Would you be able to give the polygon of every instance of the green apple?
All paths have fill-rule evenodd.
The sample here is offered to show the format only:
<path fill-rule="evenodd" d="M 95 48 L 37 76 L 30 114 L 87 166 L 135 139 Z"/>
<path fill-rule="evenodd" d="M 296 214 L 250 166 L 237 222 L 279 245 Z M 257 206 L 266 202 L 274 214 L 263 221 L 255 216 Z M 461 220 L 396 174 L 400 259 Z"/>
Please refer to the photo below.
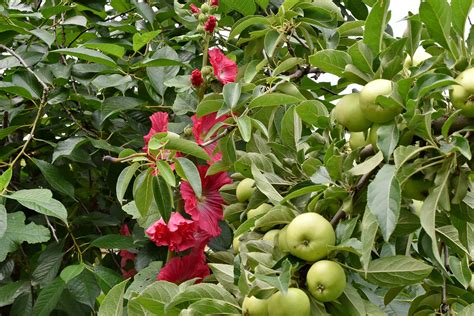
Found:
<path fill-rule="evenodd" d="M 432 182 L 428 181 L 429 180 L 421 179 L 409 178 L 404 184 L 402 188 L 402 195 L 407 198 L 411 199 L 420 200 L 425 200 L 425 199 L 429 194 L 429 189 L 433 186 Z"/>
<path fill-rule="evenodd" d="M 336 262 L 328 260 L 321 260 L 312 265 L 307 274 L 307 283 L 308 289 L 312 296 L 322 302 L 328 302 L 336 300 L 344 291 L 346 284 L 346 276 L 342 267 Z"/>
<path fill-rule="evenodd" d="M 365 132 L 352 132 L 350 133 L 349 144 L 351 149 L 354 150 L 361 147 L 365 147 L 368 143 L 368 142 L 364 133 Z"/>
<path fill-rule="evenodd" d="M 288 253 L 289 251 L 289 249 L 287 241 L 287 236 L 286 238 L 287 233 L 288 225 L 287 225 L 281 229 L 278 235 L 278 247 L 282 253 Z"/>
<path fill-rule="evenodd" d="M 255 190 L 255 182 L 253 179 L 247 178 L 241 181 L 237 186 L 236 191 L 236 196 L 238 201 L 240 202 L 244 202 L 248 200 L 252 195 Z"/>
<path fill-rule="evenodd" d="M 253 296 L 251 297 L 245 297 L 245 298 L 242 305 L 242 315 L 247 316 L 265 316 L 269 315 L 268 312 L 268 300 L 266 299 L 259 299 Z"/>
<path fill-rule="evenodd" d="M 360 93 L 360 107 L 366 119 L 372 122 L 379 123 L 384 123 L 390 121 L 402 111 L 402 107 L 398 106 L 383 106 L 377 103 L 376 100 L 378 96 L 382 96 L 389 97 L 394 92 L 394 85 L 392 81 L 384 79 L 376 79 L 366 84 L 362 89 Z"/>
<path fill-rule="evenodd" d="M 455 80 L 460 84 L 454 86 L 450 93 L 452 105 L 456 108 L 462 110 L 462 114 L 468 117 L 474 117 L 474 68 L 470 68 L 462 72 Z"/>
<path fill-rule="evenodd" d="M 275 316 L 310 316 L 310 302 L 308 297 L 305 292 L 300 289 L 294 288 L 289 288 L 287 294 L 283 295 L 281 292 L 277 292 L 271 296 L 268 300 L 268 315 Z"/>
<path fill-rule="evenodd" d="M 334 109 L 334 117 L 337 122 L 347 128 L 351 132 L 361 132 L 366 130 L 371 126 L 371 121 L 367 120 L 365 116 L 360 107 L 359 100 L 359 93 L 354 93 L 343 96 L 336 105 Z"/>
<path fill-rule="evenodd" d="M 276 236 L 279 234 L 280 230 L 278 229 L 273 229 L 268 231 L 267 231 L 262 238 L 262 240 L 274 242 Z"/>
<path fill-rule="evenodd" d="M 423 201 L 417 200 L 413 200 L 412 202 L 412 206 L 415 214 L 419 217 L 421 212 L 421 209 L 423 205 Z"/>
<path fill-rule="evenodd" d="M 334 246 L 336 239 L 334 230 L 331 224 L 322 216 L 316 213 L 304 213 L 294 218 L 288 226 L 286 234 L 288 247 L 291 254 L 301 259 L 312 262 L 319 260 L 327 256 L 329 252 L 328 246 Z"/>
<path fill-rule="evenodd" d="M 240 239 L 239 239 L 241 235 L 234 237 L 232 245 L 234 253 L 237 254 L 240 252 L 239 245 L 240 247 Z"/>
<path fill-rule="evenodd" d="M 249 210 L 247 213 L 247 218 L 249 219 L 257 216 L 263 214 L 267 213 L 273 206 L 267 203 L 262 203 L 262 204 L 257 207 L 257 208 Z"/>
<path fill-rule="evenodd" d="M 422 63 L 424 61 L 432 57 L 432 55 L 428 53 L 423 49 L 418 48 L 415 52 L 412 59 L 410 56 L 407 56 L 404 62 L 404 68 L 407 69 L 412 66 L 415 67 Z"/>
<path fill-rule="evenodd" d="M 375 152 L 378 148 L 377 143 L 377 131 L 380 126 L 381 125 L 375 124 L 373 124 L 369 131 L 369 133 L 368 140 L 370 144 L 372 144 L 374 150 Z"/>

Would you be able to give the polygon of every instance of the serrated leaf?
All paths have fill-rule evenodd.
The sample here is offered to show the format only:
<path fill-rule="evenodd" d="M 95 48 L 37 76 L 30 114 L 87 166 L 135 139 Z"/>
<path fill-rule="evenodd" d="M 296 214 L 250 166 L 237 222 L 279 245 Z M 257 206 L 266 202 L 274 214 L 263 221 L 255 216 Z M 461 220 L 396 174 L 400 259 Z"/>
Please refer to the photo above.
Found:
<path fill-rule="evenodd" d="M 81 274 L 85 267 L 85 265 L 81 263 L 74 265 L 70 265 L 66 267 L 61 271 L 60 276 L 60 277 L 66 284 L 70 281 L 76 277 Z"/>
<path fill-rule="evenodd" d="M 388 241 L 396 226 L 400 214 L 401 196 L 401 192 L 400 185 L 396 177 L 396 168 L 392 165 L 384 165 L 379 171 L 373 181 L 369 184 L 368 188 L 367 201 L 369 209 L 376 218 L 379 224 L 385 241 Z"/>
<path fill-rule="evenodd" d="M 30 289 L 30 283 L 27 281 L 22 280 L 24 281 L 19 281 L 11 282 L 4 284 L 0 285 L 0 307 L 3 307 L 12 304 L 18 296 Z"/>
<path fill-rule="evenodd" d="M 433 267 L 428 265 L 421 261 L 405 256 L 390 256 L 374 260 L 371 261 L 367 270 L 367 280 L 371 283 L 385 287 L 394 287 L 419 283 L 431 273 Z"/>
<path fill-rule="evenodd" d="M 59 277 L 42 289 L 38 297 L 35 302 L 32 313 L 33 316 L 45 316 L 49 315 L 55 308 L 58 303 L 62 293 L 65 287 L 65 282 Z"/>
<path fill-rule="evenodd" d="M 52 188 L 74 199 L 75 199 L 74 194 L 74 186 L 68 181 L 66 179 L 60 169 L 53 165 L 43 160 L 32 158 L 32 160 L 35 164 L 40 170 L 43 175 Z"/>

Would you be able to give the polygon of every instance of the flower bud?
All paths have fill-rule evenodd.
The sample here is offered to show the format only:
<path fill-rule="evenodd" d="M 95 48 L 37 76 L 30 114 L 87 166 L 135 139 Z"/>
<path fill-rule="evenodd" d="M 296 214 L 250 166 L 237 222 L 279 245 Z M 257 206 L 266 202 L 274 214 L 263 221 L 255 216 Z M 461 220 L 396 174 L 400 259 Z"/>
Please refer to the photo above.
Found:
<path fill-rule="evenodd" d="M 204 13 L 209 13 L 210 9 L 209 5 L 206 3 L 204 3 L 201 7 L 201 11 Z"/>
<path fill-rule="evenodd" d="M 201 72 L 203 76 L 207 76 L 213 73 L 213 70 L 211 66 L 206 66 L 202 68 Z"/>
<path fill-rule="evenodd" d="M 191 12 L 194 14 L 198 14 L 202 11 L 194 4 L 191 4 L 190 7 Z"/>
<path fill-rule="evenodd" d="M 199 87 L 204 81 L 203 77 L 202 76 L 201 71 L 198 69 L 194 69 L 191 74 L 190 79 L 191 82 L 194 87 Z"/>
<path fill-rule="evenodd" d="M 208 18 L 206 14 L 200 13 L 202 14 L 199 14 L 198 18 L 199 22 L 204 23 L 206 22 Z"/>
<path fill-rule="evenodd" d="M 209 16 L 208 20 L 205 22 L 203 26 L 205 31 L 211 33 L 213 33 L 215 28 L 217 24 L 217 21 L 215 17 L 213 16 Z"/>
<path fill-rule="evenodd" d="M 219 4 L 219 0 L 211 0 L 210 2 L 211 6 L 217 7 Z"/>

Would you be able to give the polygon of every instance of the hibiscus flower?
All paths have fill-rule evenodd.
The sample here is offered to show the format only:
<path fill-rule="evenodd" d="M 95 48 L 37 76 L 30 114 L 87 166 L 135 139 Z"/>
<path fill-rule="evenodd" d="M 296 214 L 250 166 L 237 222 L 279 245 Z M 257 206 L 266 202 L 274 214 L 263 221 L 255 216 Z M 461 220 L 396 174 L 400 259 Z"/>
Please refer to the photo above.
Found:
<path fill-rule="evenodd" d="M 202 11 L 194 4 L 191 4 L 190 7 L 191 12 L 194 14 L 198 14 Z"/>
<path fill-rule="evenodd" d="M 209 131 L 213 128 L 215 124 L 225 121 L 229 117 L 228 115 L 224 115 L 216 119 L 217 112 L 214 112 L 198 118 L 196 114 L 191 117 L 193 124 L 192 132 L 195 138 L 196 143 L 200 145 L 204 143 L 204 140 Z M 211 163 L 221 160 L 222 156 L 221 152 L 215 153 L 213 152 L 217 146 L 217 141 L 204 148 L 211 158 Z M 216 132 L 213 137 L 217 134 L 217 130 Z"/>
<path fill-rule="evenodd" d="M 153 114 L 149 118 L 152 124 L 151 128 L 148 134 L 144 136 L 144 139 L 145 145 L 143 149 L 146 153 L 148 149 L 148 144 L 150 140 L 156 133 L 163 132 L 167 132 L 168 128 L 168 113 L 164 112 L 157 112 Z"/>
<path fill-rule="evenodd" d="M 223 207 L 224 201 L 218 190 L 224 185 L 232 182 L 226 173 L 222 172 L 209 176 L 205 176 L 209 167 L 210 166 L 198 166 L 202 185 L 202 196 L 198 199 L 188 181 L 183 181 L 180 188 L 181 194 L 185 204 L 184 206 L 185 212 L 189 214 L 194 220 L 198 222 L 199 230 L 213 237 L 219 236 L 221 231 L 218 222 L 223 219 Z"/>
<path fill-rule="evenodd" d="M 214 73 L 218 80 L 224 85 L 231 82 L 234 82 L 237 74 L 237 66 L 235 62 L 225 56 L 219 48 L 209 49 L 208 55 L 209 53 L 210 62 L 214 70 Z"/>
<path fill-rule="evenodd" d="M 203 252 L 191 252 L 191 254 L 185 256 L 172 258 L 160 271 L 156 279 L 175 283 L 179 284 L 185 281 L 195 278 L 200 278 L 195 282 L 200 284 L 201 280 L 210 274 L 209 268 L 206 262 L 206 258 Z"/>
<path fill-rule="evenodd" d="M 194 69 L 191 74 L 190 78 L 191 84 L 195 87 L 199 87 L 204 81 L 201 71 L 198 69 Z"/>
<path fill-rule="evenodd" d="M 172 213 L 172 214 L 167 224 L 161 219 L 149 227 L 146 231 L 146 233 L 157 246 L 169 246 L 169 250 L 180 252 L 195 246 L 195 239 L 194 235 L 196 231 L 197 227 L 196 223 L 192 220 L 185 219 L 180 213 Z"/>
<path fill-rule="evenodd" d="M 205 31 L 209 33 L 213 33 L 215 28 L 217 24 L 217 21 L 215 17 L 211 15 L 212 16 L 209 16 L 208 20 L 204 23 L 203 27 Z"/>

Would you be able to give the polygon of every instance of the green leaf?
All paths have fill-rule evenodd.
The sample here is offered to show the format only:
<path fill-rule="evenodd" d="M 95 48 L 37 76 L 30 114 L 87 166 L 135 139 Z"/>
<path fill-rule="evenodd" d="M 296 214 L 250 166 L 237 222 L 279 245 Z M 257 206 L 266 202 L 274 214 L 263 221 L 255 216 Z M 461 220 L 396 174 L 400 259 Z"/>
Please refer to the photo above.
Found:
<path fill-rule="evenodd" d="M 98 315 L 101 316 L 113 316 L 122 315 L 123 313 L 124 294 L 125 288 L 129 280 L 125 280 L 112 288 L 108 293 L 102 302 L 99 308 Z"/>
<path fill-rule="evenodd" d="M 271 209 L 266 213 L 262 216 L 257 218 L 255 222 L 255 228 L 273 227 L 277 225 L 286 224 L 290 223 L 296 216 L 297 214 L 295 211 L 288 207 L 281 205 L 277 205 Z"/>
<path fill-rule="evenodd" d="M 5 82 L 3 81 L 1 82 L 0 83 L 0 90 L 10 94 L 13 95 L 18 95 L 30 100 L 34 99 L 34 98 L 29 90 L 21 86 L 9 82 Z M 20 127 L 11 126 L 1 130 L 2 135 L 8 136 L 10 134 L 6 134 L 10 128 L 11 131 L 13 131 Z"/>
<path fill-rule="evenodd" d="M 40 170 L 43 175 L 52 188 L 74 199 L 75 199 L 74 194 L 74 186 L 68 181 L 66 179 L 60 169 L 53 165 L 43 160 L 32 158 L 32 160 L 35 164 Z"/>
<path fill-rule="evenodd" d="M 164 179 L 171 187 L 175 187 L 176 185 L 176 179 L 173 171 L 170 166 L 166 161 L 162 160 L 158 160 L 156 163 L 156 166 L 159 172 L 159 175 L 164 178 Z"/>
<path fill-rule="evenodd" d="M 111 67 L 117 67 L 115 61 L 106 55 L 103 54 L 94 50 L 80 47 L 76 48 L 66 48 L 50 51 L 50 53 L 58 53 L 73 56 L 87 61 L 104 65 Z"/>
<path fill-rule="evenodd" d="M 167 89 L 166 85 L 164 83 L 167 79 L 174 78 L 178 74 L 180 67 L 178 66 L 168 66 L 166 67 L 147 67 L 146 70 L 147 75 L 153 87 L 160 96 L 164 96 Z M 178 55 L 175 50 L 168 46 L 164 46 L 156 51 L 151 57 L 153 59 L 166 59 L 178 61 L 180 62 L 180 59 Z"/>
<path fill-rule="evenodd" d="M 55 308 L 58 303 L 63 292 L 65 287 L 65 282 L 59 277 L 42 289 L 38 297 L 35 302 L 32 313 L 33 316 L 45 316 L 50 315 Z"/>
<path fill-rule="evenodd" d="M 0 307 L 2 307 L 10 305 L 14 302 L 16 298 L 20 296 L 21 294 L 30 290 L 30 282 L 24 280 L 20 281 L 10 282 L 0 285 Z"/>
<path fill-rule="evenodd" d="M 62 244 L 52 243 L 43 251 L 39 257 L 37 266 L 31 275 L 32 281 L 39 283 L 42 286 L 44 286 L 52 281 L 56 276 L 60 268 L 64 254 L 62 251 Z"/>
<path fill-rule="evenodd" d="M 379 224 L 385 241 L 388 241 L 396 226 L 400 214 L 401 196 L 401 192 L 400 185 L 396 177 L 396 169 L 394 165 L 384 165 L 379 171 L 374 179 L 368 186 L 367 203 L 369 209 L 376 218 Z"/>
<path fill-rule="evenodd" d="M 270 275 L 265 275 L 256 273 L 255 276 L 256 278 L 265 282 L 279 290 L 283 295 L 287 294 L 291 277 L 291 270 L 292 266 L 289 260 L 285 259 L 281 266 L 281 271 L 278 276 Z"/>
<path fill-rule="evenodd" d="M 4 234 L 0 239 L 0 262 L 4 261 L 8 253 L 16 250 L 21 243 L 26 242 L 30 244 L 40 243 L 48 241 L 50 238 L 50 231 L 45 227 L 32 223 L 25 225 L 25 216 L 23 212 L 7 213 L 7 228 Z"/>
<path fill-rule="evenodd" d="M 67 224 L 67 211 L 63 204 L 56 199 L 52 198 L 52 194 L 50 190 L 44 189 L 32 189 L 28 190 L 23 190 L 17 191 L 5 197 L 16 200 L 22 205 L 27 208 L 31 209 L 39 213 L 49 216 L 55 217 L 60 219 Z"/>
<path fill-rule="evenodd" d="M 229 7 L 234 10 L 238 11 L 240 13 L 244 16 L 246 16 L 254 14 L 256 10 L 256 6 L 254 0 L 224 0 L 221 2 L 225 3 L 225 6 Z"/>
<path fill-rule="evenodd" d="M 38 28 L 36 29 L 28 31 L 43 41 L 49 46 L 47 47 L 51 47 L 55 40 L 55 36 L 51 33 L 43 29 Z"/>
<path fill-rule="evenodd" d="M 301 137 L 302 133 L 302 123 L 300 118 L 295 111 L 295 106 L 293 106 L 287 110 L 283 116 L 281 123 L 281 134 L 280 136 L 283 144 L 292 148 L 297 148 L 297 145 Z"/>
<path fill-rule="evenodd" d="M 87 48 L 96 49 L 106 54 L 112 55 L 121 58 L 123 57 L 126 51 L 126 49 L 122 46 L 115 44 L 107 42 L 99 42 L 100 39 L 96 39 L 94 40 L 93 40 L 83 44 L 83 46 Z"/>
<path fill-rule="evenodd" d="M 299 196 L 311 193 L 316 192 L 322 191 L 327 188 L 326 186 L 322 185 L 310 185 L 295 190 L 287 194 L 284 198 L 280 203 L 283 204 L 286 202 Z"/>
<path fill-rule="evenodd" d="M 176 167 L 177 173 L 179 169 L 180 176 L 184 178 L 187 182 L 188 181 L 194 192 L 199 199 L 202 195 L 202 190 L 201 177 L 199 172 L 195 164 L 188 159 L 183 157 L 179 157 L 175 159 L 177 164 Z"/>
<path fill-rule="evenodd" d="M 116 234 L 108 234 L 95 239 L 91 242 L 91 246 L 104 249 L 127 249 L 134 248 L 135 246 L 133 240 L 130 236 L 124 236 Z"/>
<path fill-rule="evenodd" d="M 66 284 L 73 279 L 79 275 L 84 271 L 85 265 L 82 263 L 74 265 L 70 265 L 66 267 L 61 271 L 60 276 L 60 277 Z"/>
<path fill-rule="evenodd" d="M 464 38 L 465 31 L 465 24 L 472 6 L 472 1 L 460 0 L 451 0 L 452 19 L 452 23 L 454 28 L 460 36 Z"/>
<path fill-rule="evenodd" d="M 458 316 L 469 316 L 474 315 L 474 304 L 470 304 L 462 309 L 457 315 Z"/>
<path fill-rule="evenodd" d="M 367 270 L 367 280 L 374 284 L 386 287 L 394 287 L 419 283 L 431 273 L 433 267 L 426 264 L 419 260 L 414 259 L 410 257 L 398 255 L 399 256 L 393 256 L 385 257 L 371 261 Z"/>
<path fill-rule="evenodd" d="M 304 61 L 302 58 L 295 57 L 291 57 L 287 59 L 286 59 L 279 64 L 273 71 L 272 76 L 277 76 L 282 73 L 291 69 L 305 62 Z"/>
<path fill-rule="evenodd" d="M 156 30 L 156 31 L 141 33 L 135 33 L 133 36 L 133 50 L 136 52 L 146 45 L 151 41 L 159 34 L 161 33 L 161 30 Z"/>
<path fill-rule="evenodd" d="M 72 279 L 67 283 L 67 288 L 73 299 L 78 302 L 90 307 L 92 309 L 96 310 L 96 300 L 100 293 L 101 295 L 101 290 L 95 277 L 93 273 L 88 270 L 84 270 L 84 271 Z"/>
<path fill-rule="evenodd" d="M 377 129 L 377 146 L 383 154 L 385 161 L 388 162 L 390 158 L 398 143 L 399 137 L 399 131 L 396 123 L 392 123 L 394 124 L 382 125 Z"/>
<path fill-rule="evenodd" d="M 0 204 L 0 239 L 3 237 L 7 230 L 7 212 L 5 206 L 2 204 Z"/>
<path fill-rule="evenodd" d="M 58 142 L 57 147 L 56 147 L 52 156 L 52 163 L 54 163 L 58 158 L 63 157 L 68 157 L 72 155 L 75 149 L 76 149 L 87 141 L 87 139 L 82 137 L 72 137 L 60 142 Z"/>
<path fill-rule="evenodd" d="M 453 250 L 461 256 L 469 255 L 469 251 L 466 249 L 462 243 L 459 238 L 459 233 L 457 229 L 452 225 L 447 225 L 440 227 L 436 228 L 436 232 L 440 235 L 441 239 L 444 240 L 447 245 Z"/>
<path fill-rule="evenodd" d="M 12 168 L 10 167 L 0 175 L 0 192 L 4 192 L 2 191 L 7 188 L 11 180 L 12 176 Z"/>
<path fill-rule="evenodd" d="M 124 297 L 129 300 L 136 294 L 140 294 L 150 285 L 156 281 L 156 277 L 163 265 L 163 262 L 159 261 L 152 261 L 146 267 L 142 269 L 133 277 L 133 281 L 127 289 L 125 293 Z"/>
<path fill-rule="evenodd" d="M 253 15 L 255 16 L 245 16 L 241 19 L 236 22 L 232 27 L 232 31 L 229 35 L 229 40 L 233 39 L 236 36 L 242 34 L 243 31 L 247 28 L 251 26 L 258 25 L 258 24 L 269 25 L 270 23 L 269 19 L 265 17 L 261 16 Z"/>
<path fill-rule="evenodd" d="M 244 142 L 249 142 L 251 138 L 252 134 L 252 121 L 249 117 L 245 115 L 246 116 L 241 116 L 237 118 L 237 125 L 239 129 L 241 135 Z"/>
<path fill-rule="evenodd" d="M 388 9 L 390 4 L 390 0 L 378 0 L 374 5 L 367 18 L 364 29 L 364 41 L 372 50 L 375 56 L 382 50 L 383 37 L 387 24 L 389 20 L 389 13 Z"/>
<path fill-rule="evenodd" d="M 225 104 L 231 109 L 233 109 L 238 103 L 241 93 L 241 85 L 238 83 L 229 83 L 223 86 L 223 95 Z"/>
<path fill-rule="evenodd" d="M 104 293 L 108 293 L 112 287 L 121 282 L 123 277 L 116 272 L 115 271 L 100 265 L 95 267 L 94 266 L 93 272 L 101 288 Z"/>
<path fill-rule="evenodd" d="M 223 301 L 238 306 L 236 299 L 229 293 L 220 286 L 215 284 L 205 283 L 198 284 L 192 285 L 186 288 L 173 297 L 173 298 L 166 306 L 167 310 L 179 305 L 183 303 L 190 303 L 204 299 L 214 299 Z"/>
<path fill-rule="evenodd" d="M 343 77 L 346 66 L 351 63 L 351 58 L 349 54 L 343 51 L 336 50 L 332 49 L 325 49 L 327 50 L 322 50 L 310 56 L 309 60 L 312 66 L 317 67 L 324 71 L 335 75 L 341 77 Z"/>
<path fill-rule="evenodd" d="M 145 101 L 136 98 L 121 96 L 115 96 L 106 99 L 102 104 L 100 115 L 100 124 L 102 125 L 105 121 L 107 119 L 114 114 L 123 112 L 129 110 L 133 109 L 146 103 Z"/>
<path fill-rule="evenodd" d="M 323 127 L 322 124 L 329 117 L 329 113 L 327 109 L 324 104 L 319 101 L 315 100 L 308 100 L 302 102 L 296 106 L 296 111 L 302 120 L 307 123 L 316 127 Z"/>
<path fill-rule="evenodd" d="M 133 163 L 132 165 L 128 166 L 122 170 L 118 178 L 116 185 L 116 193 L 117 199 L 120 204 L 123 204 L 123 199 L 128 187 L 131 180 L 135 174 L 138 169 L 140 165 L 139 163 Z"/>
<path fill-rule="evenodd" d="M 171 215 L 171 212 L 174 206 L 173 203 L 173 193 L 171 189 L 165 180 L 160 176 L 154 176 L 152 181 L 153 191 L 154 198 L 158 209 L 164 221 L 167 223 Z"/>
<path fill-rule="evenodd" d="M 163 135 L 155 134 L 150 141 L 150 142 L 154 139 L 158 139 L 160 142 L 165 141 L 165 149 L 175 150 L 184 154 L 190 155 L 204 160 L 210 160 L 210 158 L 206 151 L 201 147 L 195 143 L 195 142 L 180 138 L 175 135 L 167 135 L 169 136 Z"/>
<path fill-rule="evenodd" d="M 251 101 L 248 107 L 251 108 L 261 107 L 274 106 L 286 104 L 297 103 L 303 100 L 301 100 L 301 99 L 293 96 L 279 93 L 268 93 L 258 97 Z"/>
<path fill-rule="evenodd" d="M 175 309 L 169 309 L 165 314 L 165 304 L 171 301 L 176 294 L 180 291 L 177 285 L 166 281 L 157 281 L 148 286 L 142 291 L 141 295 L 132 299 L 132 301 L 136 301 L 138 303 L 146 309 L 156 315 L 179 315 L 179 310 Z"/>
<path fill-rule="evenodd" d="M 203 299 L 193 303 L 185 310 L 182 312 L 187 311 L 194 312 L 200 315 L 213 315 L 236 314 L 240 314 L 240 309 L 235 305 L 221 300 L 213 299 Z"/>
<path fill-rule="evenodd" d="M 374 247 L 374 243 L 378 229 L 378 225 L 376 217 L 372 213 L 367 207 L 362 220 L 361 226 L 362 224 L 361 231 L 361 238 L 362 248 L 361 252 L 360 261 L 362 265 L 365 273 L 367 272 L 371 258 L 371 254 Z"/>
<path fill-rule="evenodd" d="M 420 211 L 420 221 L 423 228 L 431 239 L 432 243 L 432 249 L 436 259 L 443 266 L 444 266 L 439 255 L 435 226 L 435 220 L 437 211 L 443 203 L 443 198 L 445 195 L 445 191 L 447 188 L 452 160 L 447 160 L 440 169 L 437 170 L 435 181 L 435 187 L 434 188 L 425 200 Z"/>
<path fill-rule="evenodd" d="M 135 203 L 142 217 L 145 217 L 148 213 L 153 199 L 153 195 L 152 182 L 153 176 L 149 170 L 145 170 L 136 178 L 134 186 L 134 197 Z"/>
<path fill-rule="evenodd" d="M 457 257 L 451 256 L 449 258 L 449 266 L 455 277 L 462 285 L 466 290 L 471 282 L 472 274 L 469 268 L 469 261 L 467 256 L 466 256 L 460 260 Z"/>
<path fill-rule="evenodd" d="M 375 169 L 383 160 L 383 155 L 381 151 L 378 152 L 378 153 L 361 163 L 351 168 L 348 172 L 354 176 L 363 175 L 368 173 Z"/>
<path fill-rule="evenodd" d="M 123 76 L 119 74 L 112 74 L 108 75 L 100 75 L 95 78 L 95 79 L 91 81 L 91 84 L 99 90 L 99 91 L 108 88 L 112 87 L 116 87 L 118 90 L 122 90 L 121 86 L 126 85 L 132 83 L 132 79 L 129 75 Z"/>
<path fill-rule="evenodd" d="M 410 56 L 413 56 L 416 50 L 418 49 L 421 36 L 422 26 L 418 15 L 412 15 L 410 12 L 407 21 L 407 32 L 406 30 L 408 40 L 407 41 L 406 45 L 407 51 Z"/>
<path fill-rule="evenodd" d="M 369 74 L 373 74 L 372 63 L 373 65 L 373 55 L 371 50 L 363 41 L 358 41 L 347 50 L 351 58 L 353 64 L 360 70 L 364 72 Z"/>
<path fill-rule="evenodd" d="M 431 37 L 438 43 L 446 49 L 450 50 L 450 46 L 449 43 L 450 39 L 451 19 L 451 8 L 446 0 L 425 0 L 420 5 L 419 13 L 421 21 L 424 23 Z"/>
<path fill-rule="evenodd" d="M 257 186 L 258 190 L 268 197 L 268 198 L 276 204 L 276 203 L 280 203 L 280 201 L 284 199 L 283 198 L 277 190 L 269 183 L 267 179 L 256 166 L 253 162 L 251 165 L 251 172 Z"/>
<path fill-rule="evenodd" d="M 463 136 L 457 135 L 452 137 L 453 144 L 455 149 L 459 150 L 460 153 L 469 160 L 471 160 L 472 156 L 471 150 L 470 148 L 469 141 L 465 138 Z"/>
<path fill-rule="evenodd" d="M 275 51 L 281 40 L 282 36 L 278 31 L 272 29 L 265 35 L 264 42 L 264 48 L 266 53 L 270 58 L 274 56 Z"/>

